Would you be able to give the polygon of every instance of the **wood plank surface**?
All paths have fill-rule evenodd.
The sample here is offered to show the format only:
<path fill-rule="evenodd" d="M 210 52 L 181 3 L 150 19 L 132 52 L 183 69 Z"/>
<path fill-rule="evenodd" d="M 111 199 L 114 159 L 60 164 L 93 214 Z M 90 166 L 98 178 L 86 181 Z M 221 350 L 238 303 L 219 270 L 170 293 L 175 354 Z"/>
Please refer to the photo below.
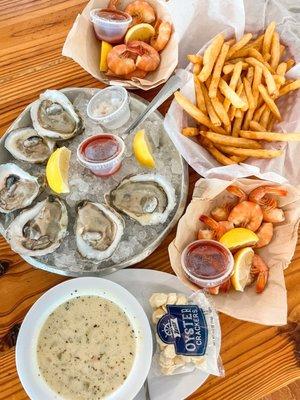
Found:
<path fill-rule="evenodd" d="M 89 75 L 71 60 L 62 56 L 61 51 L 65 38 L 75 19 L 87 2 L 80 0 L 0 0 L 0 134 L 3 134 L 10 124 L 26 106 L 36 98 L 40 92 L 48 88 L 81 87 L 102 87 L 102 84 Z M 289 326 L 283 327 L 268 327 L 236 320 L 224 315 L 220 315 L 223 336 L 221 353 L 226 372 L 226 378 L 211 378 L 188 399 L 197 400 L 282 400 L 299 399 L 299 387 L 295 383 L 300 377 L 299 361 L 300 341 L 299 325 L 300 317 L 300 245 L 298 244 L 292 264 L 285 273 L 288 292 Z M 66 278 L 32 268 L 17 255 L 12 252 L 2 237 L 0 243 L 0 260 L 9 261 L 9 266 L 3 262 L 0 266 L 0 323 L 0 400 L 19 400 L 28 399 L 20 383 L 16 372 L 14 347 L 19 325 L 30 306 L 47 290 Z M 151 268 L 171 273 L 167 248 L 175 233 L 175 228 L 152 255 L 138 265 L 142 268 Z M 198 177 L 196 173 L 190 170 L 190 194 Z M 157 90 L 147 92 L 135 91 L 146 99 L 151 99 Z M 168 108 L 170 100 L 159 109 L 164 113 Z"/>

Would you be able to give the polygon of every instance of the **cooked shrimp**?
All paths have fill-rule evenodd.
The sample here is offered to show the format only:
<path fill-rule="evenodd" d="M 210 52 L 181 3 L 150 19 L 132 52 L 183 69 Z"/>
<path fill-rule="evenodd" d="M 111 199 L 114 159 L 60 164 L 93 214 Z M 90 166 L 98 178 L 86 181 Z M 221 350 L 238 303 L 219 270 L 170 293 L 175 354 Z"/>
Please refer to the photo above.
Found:
<path fill-rule="evenodd" d="M 259 228 L 256 232 L 257 237 L 258 235 L 259 240 L 254 247 L 259 248 L 266 246 L 271 242 L 273 235 L 273 224 L 269 222 L 263 222 Z"/>
<path fill-rule="evenodd" d="M 215 295 L 219 294 L 219 292 L 227 293 L 229 290 L 231 286 L 231 280 L 229 277 L 229 279 L 219 286 L 207 288 L 207 290 L 211 295 Z"/>
<path fill-rule="evenodd" d="M 228 218 L 228 221 L 232 222 L 235 226 L 242 227 L 252 230 L 254 232 L 259 228 L 262 222 L 263 218 L 263 213 L 261 208 L 258 204 L 248 201 L 242 201 L 235 206 L 231 211 Z"/>
<path fill-rule="evenodd" d="M 261 186 L 251 191 L 249 195 L 249 200 L 257 203 L 263 207 L 265 209 L 269 209 L 276 208 L 278 205 L 276 199 L 273 198 L 267 195 L 273 194 L 281 197 L 286 196 L 288 192 L 286 188 L 281 186 L 272 186 L 264 185 L 266 186 Z"/>
<path fill-rule="evenodd" d="M 125 7 L 125 12 L 131 15 L 132 19 L 132 25 L 134 25 L 142 23 L 147 23 L 151 24 L 155 21 L 156 17 L 156 16 L 155 12 L 153 8 L 148 2 L 144 1 L 137 0 L 127 5 L 126 9 Z"/>
<path fill-rule="evenodd" d="M 233 185 L 231 185 L 227 187 L 226 190 L 232 194 L 233 194 L 239 198 L 239 202 L 241 202 L 247 200 L 247 195 L 240 187 Z"/>
<path fill-rule="evenodd" d="M 266 222 L 276 223 L 283 222 L 285 219 L 284 211 L 283 210 L 279 208 L 265 209 L 263 207 L 263 220 Z"/>
<path fill-rule="evenodd" d="M 254 255 L 252 262 L 251 271 L 251 275 L 256 278 L 256 292 L 259 293 L 263 292 L 266 286 L 268 280 L 269 274 L 269 268 L 264 261 L 259 255 L 255 254 Z"/>
<path fill-rule="evenodd" d="M 153 47 L 146 43 L 141 41 L 133 41 L 128 44 L 128 48 L 133 52 L 137 54 L 136 62 L 135 63 L 137 68 L 148 72 L 156 70 L 160 62 L 160 57 L 158 53 Z"/>
<path fill-rule="evenodd" d="M 211 214 L 212 218 L 219 222 L 220 221 L 224 221 L 228 220 L 229 212 L 230 214 L 231 206 L 228 204 L 224 206 L 215 207 L 211 212 Z"/>
<path fill-rule="evenodd" d="M 201 239 L 208 240 L 213 240 L 214 238 L 214 232 L 212 230 L 208 229 L 201 229 L 198 231 L 197 238 L 199 240 L 203 240 Z"/>
<path fill-rule="evenodd" d="M 222 221 L 218 222 L 211 218 L 205 215 L 200 215 L 199 220 L 208 226 L 209 226 L 213 233 L 213 237 L 218 240 L 224 234 L 231 229 L 235 228 L 234 227 L 233 223 L 232 223 L 228 221 Z"/>
<path fill-rule="evenodd" d="M 110 9 L 114 10 L 117 9 L 118 5 L 120 1 L 121 0 L 110 0 L 108 4 L 107 8 Z"/>
<path fill-rule="evenodd" d="M 160 20 L 157 20 L 156 24 L 155 25 L 155 31 L 156 31 L 155 35 L 151 38 L 150 42 L 151 46 L 157 50 L 159 52 L 163 50 L 166 46 L 170 39 L 172 31 L 172 26 L 169 22 Z"/>
<path fill-rule="evenodd" d="M 135 53 L 131 52 L 125 44 L 115 46 L 108 54 L 107 59 L 107 64 L 110 71 L 118 76 L 121 76 L 129 74 L 136 70 L 136 66 L 135 61 L 137 57 Z"/>

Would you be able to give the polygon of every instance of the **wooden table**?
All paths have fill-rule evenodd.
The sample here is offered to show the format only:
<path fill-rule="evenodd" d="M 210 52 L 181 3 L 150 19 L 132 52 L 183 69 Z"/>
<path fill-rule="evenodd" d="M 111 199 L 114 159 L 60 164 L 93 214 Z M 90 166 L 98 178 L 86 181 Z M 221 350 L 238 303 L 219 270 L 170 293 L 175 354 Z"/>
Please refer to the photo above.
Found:
<path fill-rule="evenodd" d="M 84 8 L 86 1 L 80 0 L 0 0 L 0 103 L 1 133 L 5 132 L 9 125 L 27 105 L 38 97 L 39 93 L 48 88 L 81 87 L 101 87 L 103 86 L 72 61 L 61 56 L 61 50 L 66 36 L 77 14 Z M 298 244 L 292 264 L 286 272 L 286 282 L 288 291 L 289 325 L 283 328 L 262 326 L 236 320 L 224 315 L 220 315 L 223 337 L 221 354 L 226 370 L 226 378 L 211 378 L 189 399 L 214 400 L 258 400 L 281 388 L 287 386 L 284 390 L 273 396 L 265 397 L 269 399 L 300 399 L 299 386 L 293 382 L 300 378 L 299 357 L 300 334 L 297 325 L 300 319 L 299 291 L 300 287 L 300 248 Z M 28 399 L 16 374 L 14 346 L 19 324 L 32 304 L 47 290 L 66 278 L 32 268 L 17 255 L 12 252 L 3 238 L 0 238 L 0 260 L 9 260 L 9 269 L 1 269 L 0 288 L 0 399 L 11 400 Z M 138 265 L 142 268 L 151 268 L 171 272 L 167 248 L 175 233 L 174 229 L 156 251 L 147 259 Z M 190 193 L 198 177 L 195 172 L 190 171 Z M 156 91 L 137 93 L 148 99 L 152 98 Z M 160 108 L 163 113 L 167 110 L 169 103 Z"/>

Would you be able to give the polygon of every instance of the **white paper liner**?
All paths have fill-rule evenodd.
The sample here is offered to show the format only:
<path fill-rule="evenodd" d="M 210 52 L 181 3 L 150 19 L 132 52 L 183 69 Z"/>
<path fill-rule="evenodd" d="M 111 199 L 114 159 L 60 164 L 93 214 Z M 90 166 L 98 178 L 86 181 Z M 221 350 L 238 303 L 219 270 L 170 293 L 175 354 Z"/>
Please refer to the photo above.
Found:
<path fill-rule="evenodd" d="M 268 325 L 284 325 L 287 321 L 287 298 L 283 270 L 288 267 L 294 253 L 298 237 L 298 229 L 300 218 L 300 191 L 291 185 L 287 185 L 288 193 L 286 197 L 278 198 L 280 207 L 285 211 L 285 221 L 280 224 L 274 224 L 274 237 L 269 245 L 257 251 L 270 267 L 270 274 L 268 284 L 263 293 L 259 294 L 255 293 L 255 285 L 247 287 L 244 292 L 236 292 L 232 287 L 228 293 L 221 293 L 213 297 L 214 303 L 217 310 L 236 318 L 252 322 Z M 241 179 L 237 181 L 227 181 L 216 179 L 201 179 L 196 183 L 192 201 L 187 208 L 186 212 L 179 221 L 176 236 L 169 248 L 169 254 L 172 268 L 182 282 L 195 291 L 199 288 L 186 279 L 182 271 L 180 258 L 183 250 L 188 244 L 195 240 L 200 227 L 199 216 L 205 214 L 209 215 L 210 210 L 215 206 L 223 203 L 228 198 L 233 198 L 224 190 L 231 184 L 237 184 L 248 193 L 255 188 L 262 185 L 275 183 L 253 179 Z"/>

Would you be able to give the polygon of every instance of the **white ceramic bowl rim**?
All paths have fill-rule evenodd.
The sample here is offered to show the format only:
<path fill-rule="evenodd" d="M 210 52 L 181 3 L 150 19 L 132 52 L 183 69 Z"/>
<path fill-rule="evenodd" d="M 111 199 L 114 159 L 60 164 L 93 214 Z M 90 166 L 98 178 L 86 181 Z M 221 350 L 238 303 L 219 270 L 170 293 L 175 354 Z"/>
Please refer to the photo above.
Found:
<path fill-rule="evenodd" d="M 60 305 L 69 299 L 84 295 L 97 295 L 111 300 L 125 311 L 133 326 L 137 339 L 137 345 L 136 354 L 132 368 L 127 378 L 122 385 L 117 390 L 106 397 L 106 400 L 129 400 L 134 398 L 139 391 L 147 377 L 151 365 L 153 344 L 151 330 L 147 317 L 142 307 L 133 295 L 121 286 L 111 281 L 105 279 L 94 277 L 83 277 L 69 280 L 58 285 L 46 292 L 31 308 L 27 314 L 20 329 L 16 346 L 16 362 L 17 370 L 22 384 L 26 392 L 31 400 L 60 400 L 63 398 L 55 393 L 46 383 L 43 378 L 39 376 L 39 371 L 37 363 L 36 350 L 37 339 L 41 328 L 50 313 Z"/>

